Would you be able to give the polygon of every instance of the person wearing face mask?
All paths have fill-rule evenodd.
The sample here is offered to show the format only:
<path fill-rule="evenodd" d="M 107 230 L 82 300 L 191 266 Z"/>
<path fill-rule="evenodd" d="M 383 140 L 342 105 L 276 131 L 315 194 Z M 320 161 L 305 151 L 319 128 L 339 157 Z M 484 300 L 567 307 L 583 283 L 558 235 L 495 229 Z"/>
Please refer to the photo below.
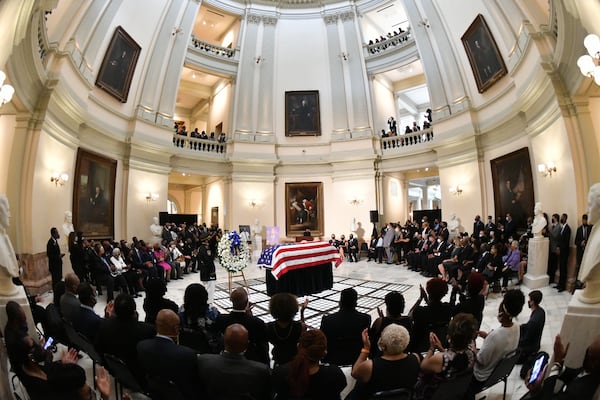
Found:
<path fill-rule="evenodd" d="M 180 318 L 173 310 L 163 309 L 158 312 L 156 319 L 156 337 L 140 341 L 137 345 L 137 353 L 139 362 L 149 378 L 149 386 L 152 393 L 153 384 L 160 384 L 164 382 L 171 381 L 175 384 L 185 399 L 194 399 L 199 391 L 197 366 L 195 350 L 178 344 L 178 339 L 180 327 Z"/>
<path fill-rule="evenodd" d="M 501 326 L 488 333 L 483 331 L 478 331 L 478 336 L 484 338 L 483 344 L 477 352 L 477 357 L 473 372 L 473 378 L 470 387 L 470 392 L 473 396 L 479 392 L 491 374 L 498 363 L 506 356 L 517 349 L 520 337 L 520 327 L 518 323 L 513 322 L 513 318 L 517 317 L 521 312 L 525 302 L 524 294 L 519 290 L 508 290 L 499 306 L 497 318 Z"/>
<path fill-rule="evenodd" d="M 57 283 L 62 280 L 62 257 L 64 257 L 64 253 L 62 253 L 58 242 L 60 235 L 56 227 L 52 227 L 50 232 L 51 236 L 47 243 L 46 253 L 48 258 L 49 271 L 51 275 L 52 281 L 52 287 L 54 288 Z"/>

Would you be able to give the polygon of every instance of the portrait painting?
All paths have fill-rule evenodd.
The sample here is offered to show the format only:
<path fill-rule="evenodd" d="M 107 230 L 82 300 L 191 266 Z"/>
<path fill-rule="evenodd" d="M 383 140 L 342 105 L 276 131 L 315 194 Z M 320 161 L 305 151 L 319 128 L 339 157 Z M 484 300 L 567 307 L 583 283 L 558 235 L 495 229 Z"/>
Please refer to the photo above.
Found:
<path fill-rule="evenodd" d="M 285 92 L 285 136 L 321 136 L 319 103 L 319 91 L 314 91 L 291 91 Z"/>
<path fill-rule="evenodd" d="M 280 243 L 280 227 L 278 226 L 267 226 L 266 229 L 266 244 L 267 246 L 271 246 L 276 245 Z"/>
<path fill-rule="evenodd" d="M 511 214 L 519 231 L 526 230 L 527 226 L 527 216 L 533 216 L 534 202 L 534 196 L 533 181 L 530 157 L 528 148 L 521 149 L 490 161 L 493 183 L 495 213 L 497 217 L 505 217 L 507 213 Z"/>
<path fill-rule="evenodd" d="M 466 31 L 461 39 L 466 51 L 475 79 L 479 93 L 483 93 L 502 77 L 507 74 L 507 69 L 494 38 L 483 16 L 479 14 Z"/>
<path fill-rule="evenodd" d="M 73 199 L 73 222 L 75 231 L 82 231 L 85 238 L 114 238 L 114 198 L 117 161 L 86 151 L 80 148 L 77 154 Z"/>
<path fill-rule="evenodd" d="M 310 182 L 308 183 L 286 183 L 285 189 L 286 209 L 286 236 L 301 236 L 307 228 L 310 230 L 313 236 L 319 236 L 323 235 L 323 207 L 322 182 Z"/>
<path fill-rule="evenodd" d="M 128 94 L 141 48 L 127 33 L 121 26 L 118 26 L 115 31 L 107 49 L 96 80 L 96 85 L 103 89 L 123 103 L 127 103 Z"/>

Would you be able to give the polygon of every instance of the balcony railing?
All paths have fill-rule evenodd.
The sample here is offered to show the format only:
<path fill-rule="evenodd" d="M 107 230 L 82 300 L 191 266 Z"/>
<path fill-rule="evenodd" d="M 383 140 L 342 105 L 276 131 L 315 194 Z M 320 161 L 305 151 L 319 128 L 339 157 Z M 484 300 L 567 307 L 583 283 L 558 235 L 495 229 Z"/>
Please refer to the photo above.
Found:
<path fill-rule="evenodd" d="M 416 146 L 420 144 L 432 141 L 434 139 L 434 135 L 433 128 L 427 128 L 429 129 L 421 130 L 416 132 L 394 136 L 389 137 L 381 138 L 381 148 L 386 152 L 390 152 L 396 149 L 406 148 Z"/>
<path fill-rule="evenodd" d="M 198 39 L 193 36 L 192 35 L 191 40 L 194 47 L 202 51 L 206 51 L 208 53 L 219 56 L 227 58 L 232 58 L 235 54 L 235 49 L 223 47 L 206 42 Z"/>
<path fill-rule="evenodd" d="M 407 45 L 412 37 L 410 26 L 406 31 L 400 34 L 391 37 L 381 41 L 377 43 L 371 44 L 366 45 L 366 49 L 369 54 L 377 54 L 385 51 L 389 48 Z"/>
<path fill-rule="evenodd" d="M 174 133 L 173 136 L 173 145 L 178 148 L 186 149 L 190 150 L 194 152 L 211 154 L 218 155 L 225 155 L 227 150 L 227 142 L 219 142 L 215 140 L 194 138 Z"/>

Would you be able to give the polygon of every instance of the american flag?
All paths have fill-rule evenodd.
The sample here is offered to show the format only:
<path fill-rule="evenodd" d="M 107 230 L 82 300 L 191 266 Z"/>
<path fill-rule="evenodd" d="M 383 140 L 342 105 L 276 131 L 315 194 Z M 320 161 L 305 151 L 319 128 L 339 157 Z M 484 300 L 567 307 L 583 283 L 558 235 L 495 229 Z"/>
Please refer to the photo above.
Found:
<path fill-rule="evenodd" d="M 289 271 L 323 264 L 330 262 L 334 262 L 336 267 L 341 264 L 341 258 L 338 250 L 326 242 L 309 242 L 309 243 L 278 245 L 263 250 L 257 264 L 260 267 L 272 268 L 272 273 L 276 280 Z"/>

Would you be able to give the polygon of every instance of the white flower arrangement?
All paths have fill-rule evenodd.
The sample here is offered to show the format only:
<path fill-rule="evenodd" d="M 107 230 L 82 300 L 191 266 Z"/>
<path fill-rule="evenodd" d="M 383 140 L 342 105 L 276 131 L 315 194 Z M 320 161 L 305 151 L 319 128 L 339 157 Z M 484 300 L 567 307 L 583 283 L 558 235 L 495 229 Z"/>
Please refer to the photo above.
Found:
<path fill-rule="evenodd" d="M 232 231 L 223 235 L 218 244 L 218 254 L 220 265 L 230 273 L 235 273 L 243 271 L 247 266 L 250 254 L 248 247 L 246 242 L 241 240 L 236 231 Z"/>

